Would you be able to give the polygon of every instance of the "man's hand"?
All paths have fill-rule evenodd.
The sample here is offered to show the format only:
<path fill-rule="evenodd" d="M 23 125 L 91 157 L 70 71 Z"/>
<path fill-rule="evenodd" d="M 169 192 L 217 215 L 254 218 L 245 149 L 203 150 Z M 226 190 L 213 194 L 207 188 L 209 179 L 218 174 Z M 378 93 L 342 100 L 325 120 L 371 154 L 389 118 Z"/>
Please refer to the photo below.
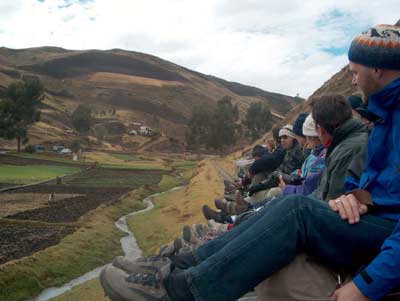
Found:
<path fill-rule="evenodd" d="M 333 295 L 333 299 L 331 300 L 340 301 L 363 301 L 370 300 L 366 297 L 365 297 L 354 283 L 353 280 L 342 287 L 336 290 Z"/>
<path fill-rule="evenodd" d="M 347 219 L 350 224 L 358 223 L 360 220 L 360 216 L 366 213 L 368 209 L 365 204 L 361 204 L 359 200 L 352 194 L 343 195 L 336 199 L 329 201 L 329 205 L 331 209 L 339 213 L 342 219 Z"/>
<path fill-rule="evenodd" d="M 279 184 L 278 184 L 281 189 L 283 190 L 285 188 L 286 184 L 282 176 L 283 175 L 279 175 Z"/>

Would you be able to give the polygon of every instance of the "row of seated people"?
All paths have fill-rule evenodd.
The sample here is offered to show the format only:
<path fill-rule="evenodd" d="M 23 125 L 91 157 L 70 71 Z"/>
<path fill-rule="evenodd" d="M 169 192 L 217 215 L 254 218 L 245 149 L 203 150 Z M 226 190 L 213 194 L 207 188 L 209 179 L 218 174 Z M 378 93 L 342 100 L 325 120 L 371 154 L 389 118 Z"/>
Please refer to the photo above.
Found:
<path fill-rule="evenodd" d="M 315 124 L 312 115 L 304 112 L 299 114 L 293 125 L 287 125 L 280 129 L 276 127 L 273 131 L 274 140 L 265 145 L 257 145 L 253 148 L 251 156 L 253 161 L 247 160 L 248 166 L 238 172 L 239 179 L 233 182 L 225 180 L 224 199 L 216 199 L 214 203 L 219 212 L 208 207 L 207 205 L 203 206 L 203 213 L 206 219 L 224 223 L 233 223 L 232 216 L 236 221 L 236 215 L 249 210 L 256 210 L 273 198 L 281 195 L 285 196 L 295 194 L 309 195 L 312 193 L 320 199 L 332 199 L 343 193 L 343 185 L 346 168 L 354 156 L 342 156 L 340 149 L 335 151 L 336 158 L 331 156 L 332 166 L 336 166 L 335 177 L 328 177 L 321 181 L 322 172 L 325 166 L 325 156 L 333 137 L 322 132 L 321 137 L 315 128 Z M 369 132 L 376 118 L 365 106 L 360 96 L 352 95 L 347 98 L 352 110 L 352 117 L 360 121 L 366 126 Z M 357 130 L 353 129 L 354 133 L 349 137 L 355 142 L 354 151 L 358 150 L 357 144 L 360 140 L 352 138 L 358 135 Z M 331 149 L 337 147 L 335 143 Z"/>
<path fill-rule="evenodd" d="M 280 144 L 260 154 L 259 147 L 253 151 L 257 158 L 249 169 L 248 179 L 240 182 L 227 183 L 226 200 L 215 201 L 218 211 L 203 206 L 203 214 L 220 222 L 219 230 L 213 222 L 202 232 L 201 227 L 187 227 L 184 232 L 185 248 L 133 261 L 123 257 L 115 260 L 102 271 L 100 279 L 106 294 L 113 300 L 235 300 L 254 289 L 262 300 L 326 300 L 349 301 L 372 300 L 399 300 L 400 271 L 400 180 L 399 176 L 400 156 L 399 142 L 400 102 L 400 55 L 394 51 L 400 48 L 400 26 L 379 25 L 354 38 L 349 52 L 350 70 L 353 75 L 353 82 L 363 93 L 367 107 L 357 105 L 353 96 L 347 99 L 340 95 L 327 95 L 311 100 L 311 114 L 299 116 L 293 127 L 286 126 L 279 130 L 278 136 Z M 312 158 L 304 153 L 304 140 L 310 145 Z M 318 178 L 310 189 L 305 181 L 314 176 Z M 204 240 L 204 233 L 212 229 L 215 235 Z M 237 188 L 235 199 L 227 197 Z M 389 49 L 384 45 L 398 45 Z M 356 119 L 355 112 L 361 115 Z"/>
<path fill-rule="evenodd" d="M 233 181 L 225 180 L 224 199 L 215 199 L 215 205 L 218 211 L 203 205 L 203 213 L 208 221 L 208 225 L 199 224 L 183 227 L 183 236 L 175 239 L 173 243 L 160 247 L 160 256 L 172 258 L 182 252 L 188 252 L 210 240 L 215 238 L 254 215 L 271 201 L 279 197 L 297 194 L 312 196 L 326 201 L 340 196 L 345 190 L 344 184 L 346 175 L 359 176 L 354 166 L 361 163 L 358 154 L 364 154 L 369 131 L 365 124 L 370 123 L 369 119 L 361 120 L 360 115 L 350 112 L 354 105 L 354 97 L 344 98 L 340 96 L 327 96 L 314 101 L 312 105 L 326 122 L 319 121 L 320 126 L 318 130 L 311 113 L 300 113 L 293 125 L 286 125 L 275 132 L 275 144 L 269 143 L 269 147 L 261 145 L 255 145 L 250 156 L 255 160 L 244 169 L 248 171 L 244 177 Z M 256 292 L 264 300 L 331 300 L 331 294 L 340 281 L 350 279 L 353 271 L 337 270 L 325 267 L 304 254 L 300 254 L 292 263 L 256 287 Z M 114 266 L 125 267 L 130 265 L 130 261 L 120 256 L 114 262 Z M 334 119 L 326 117 L 336 110 L 347 113 Z M 331 110 L 325 110 L 325 106 L 329 106 Z"/>

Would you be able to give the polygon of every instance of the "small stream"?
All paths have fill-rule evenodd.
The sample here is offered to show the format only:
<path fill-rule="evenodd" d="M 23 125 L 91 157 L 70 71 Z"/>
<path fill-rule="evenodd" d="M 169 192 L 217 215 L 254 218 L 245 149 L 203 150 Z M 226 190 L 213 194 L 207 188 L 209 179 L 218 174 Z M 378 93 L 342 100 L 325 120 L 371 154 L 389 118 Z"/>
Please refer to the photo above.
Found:
<path fill-rule="evenodd" d="M 133 212 L 123 216 L 115 222 L 115 227 L 128 234 L 120 240 L 123 251 L 125 255 L 131 259 L 135 259 L 139 258 L 142 254 L 142 252 L 137 244 L 134 234 L 130 231 L 126 221 L 128 217 L 138 214 L 146 212 L 153 209 L 154 205 L 151 200 L 153 198 L 161 194 L 169 192 L 180 189 L 184 186 L 179 186 L 164 192 L 155 194 L 147 197 L 142 201 L 146 206 L 146 208 L 142 210 Z M 86 282 L 95 278 L 99 277 L 101 270 L 106 266 L 104 265 L 93 270 L 79 277 L 60 287 L 54 288 L 56 287 L 49 288 L 43 291 L 40 295 L 36 297 L 33 301 L 47 301 L 51 299 L 59 296 L 65 293 L 75 287 Z"/>

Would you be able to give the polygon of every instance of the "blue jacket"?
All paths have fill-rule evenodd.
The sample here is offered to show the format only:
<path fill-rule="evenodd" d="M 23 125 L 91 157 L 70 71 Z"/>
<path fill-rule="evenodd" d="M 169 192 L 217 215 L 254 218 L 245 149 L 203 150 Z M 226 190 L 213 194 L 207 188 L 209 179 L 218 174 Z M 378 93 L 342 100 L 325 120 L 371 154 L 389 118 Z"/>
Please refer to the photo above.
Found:
<path fill-rule="evenodd" d="M 326 149 L 322 145 L 312 150 L 312 152 L 306 159 L 303 164 L 302 168 L 302 172 L 301 176 L 305 178 L 303 183 L 300 185 L 286 185 L 282 192 L 283 196 L 295 194 L 308 195 L 312 193 L 317 187 L 322 174 L 322 172 L 325 166 L 325 161 Z"/>
<path fill-rule="evenodd" d="M 375 94 L 371 95 L 369 99 L 368 109 L 381 119 L 374 123 L 374 127 L 369 138 L 367 155 L 365 169 L 359 182 L 358 188 L 367 190 L 371 193 L 374 204 L 378 210 L 376 214 L 382 217 L 398 221 L 400 220 L 400 77 Z M 400 223 L 398 223 L 393 232 L 385 241 L 381 248 L 381 252 L 376 257 L 364 270 L 353 279 L 358 288 L 368 297 L 373 300 L 378 300 L 384 296 L 394 288 L 400 285 Z"/>

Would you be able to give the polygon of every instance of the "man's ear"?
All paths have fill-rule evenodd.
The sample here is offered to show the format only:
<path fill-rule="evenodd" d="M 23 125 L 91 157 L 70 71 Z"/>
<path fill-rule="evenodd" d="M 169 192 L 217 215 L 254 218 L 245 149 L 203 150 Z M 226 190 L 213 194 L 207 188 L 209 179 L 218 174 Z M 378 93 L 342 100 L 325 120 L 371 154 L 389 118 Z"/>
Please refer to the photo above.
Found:
<path fill-rule="evenodd" d="M 319 136 L 319 137 L 324 136 L 327 132 L 323 127 L 319 126 L 317 126 L 316 129 Z"/>

